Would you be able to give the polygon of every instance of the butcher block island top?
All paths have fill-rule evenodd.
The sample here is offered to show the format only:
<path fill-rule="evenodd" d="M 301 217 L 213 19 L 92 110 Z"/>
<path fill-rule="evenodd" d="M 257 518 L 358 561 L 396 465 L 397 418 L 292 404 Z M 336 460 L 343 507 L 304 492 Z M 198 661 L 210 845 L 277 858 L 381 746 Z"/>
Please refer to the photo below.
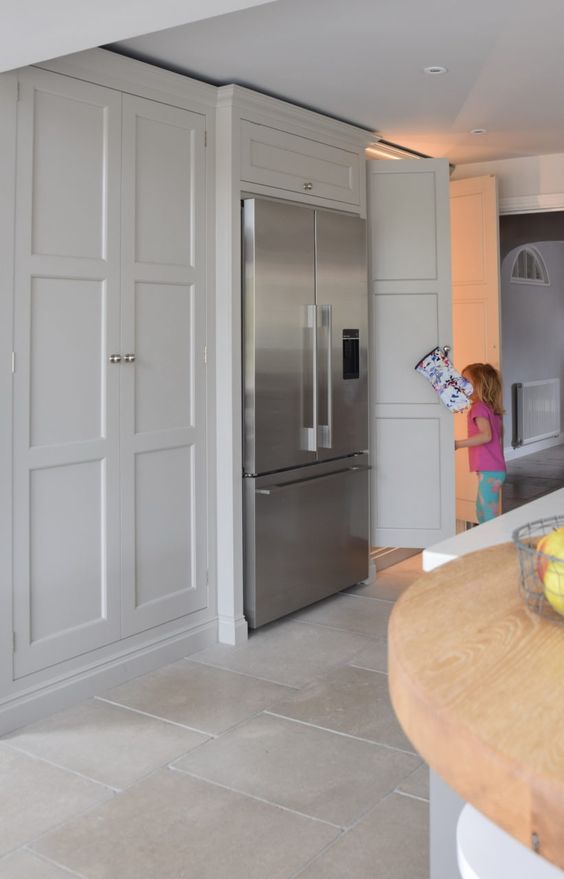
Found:
<path fill-rule="evenodd" d="M 564 627 L 530 614 L 519 593 L 519 567 L 517 553 L 512 544 L 503 544 L 459 558 L 427 574 L 410 587 L 395 606 L 389 625 L 390 691 L 394 709 L 407 736 L 430 766 L 464 799 L 522 843 L 538 850 L 543 857 L 564 869 Z"/>

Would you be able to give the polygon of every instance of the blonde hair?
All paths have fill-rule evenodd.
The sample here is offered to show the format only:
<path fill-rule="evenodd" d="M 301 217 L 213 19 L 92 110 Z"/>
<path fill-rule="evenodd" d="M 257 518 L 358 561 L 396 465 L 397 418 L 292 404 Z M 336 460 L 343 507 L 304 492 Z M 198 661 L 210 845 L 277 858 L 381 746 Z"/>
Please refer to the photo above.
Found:
<path fill-rule="evenodd" d="M 504 415 L 502 385 L 500 373 L 490 363 L 473 363 L 464 368 L 463 373 L 472 383 L 475 397 L 491 408 L 495 414 Z"/>

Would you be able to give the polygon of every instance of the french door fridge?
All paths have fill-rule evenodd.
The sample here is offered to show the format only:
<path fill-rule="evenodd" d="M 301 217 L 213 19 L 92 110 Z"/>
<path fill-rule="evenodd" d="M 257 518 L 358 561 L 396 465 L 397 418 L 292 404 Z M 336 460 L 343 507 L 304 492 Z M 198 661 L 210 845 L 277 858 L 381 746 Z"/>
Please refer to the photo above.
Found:
<path fill-rule="evenodd" d="M 260 626 L 368 577 L 368 507 L 367 294 L 366 240 L 365 221 L 353 215 L 256 198 L 243 200 L 243 323 L 245 611 L 250 627 Z"/>

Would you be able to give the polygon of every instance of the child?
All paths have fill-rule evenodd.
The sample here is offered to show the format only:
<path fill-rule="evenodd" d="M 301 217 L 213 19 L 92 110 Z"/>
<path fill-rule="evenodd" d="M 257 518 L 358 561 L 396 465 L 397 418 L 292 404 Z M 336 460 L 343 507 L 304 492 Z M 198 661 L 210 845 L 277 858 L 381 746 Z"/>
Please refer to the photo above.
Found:
<path fill-rule="evenodd" d="M 506 477 L 506 466 L 503 453 L 503 423 L 502 388 L 500 376 L 497 370 L 489 364 L 475 363 L 467 366 L 461 373 L 473 384 L 472 405 L 468 411 L 468 439 L 455 441 L 455 449 L 469 448 L 469 470 L 478 472 L 478 488 L 476 506 L 478 523 L 482 523 L 498 516 L 501 488 Z"/>

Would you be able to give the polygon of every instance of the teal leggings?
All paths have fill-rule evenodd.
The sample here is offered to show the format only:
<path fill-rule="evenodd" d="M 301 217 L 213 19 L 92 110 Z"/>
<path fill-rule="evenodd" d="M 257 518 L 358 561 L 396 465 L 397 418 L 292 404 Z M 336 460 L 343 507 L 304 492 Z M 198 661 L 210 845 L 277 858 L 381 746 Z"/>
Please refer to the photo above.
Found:
<path fill-rule="evenodd" d="M 492 519 L 498 515 L 501 489 L 506 477 L 506 472 L 502 471 L 481 471 L 477 473 L 478 479 L 478 490 L 476 504 L 476 510 L 478 523 L 482 523 Z"/>

